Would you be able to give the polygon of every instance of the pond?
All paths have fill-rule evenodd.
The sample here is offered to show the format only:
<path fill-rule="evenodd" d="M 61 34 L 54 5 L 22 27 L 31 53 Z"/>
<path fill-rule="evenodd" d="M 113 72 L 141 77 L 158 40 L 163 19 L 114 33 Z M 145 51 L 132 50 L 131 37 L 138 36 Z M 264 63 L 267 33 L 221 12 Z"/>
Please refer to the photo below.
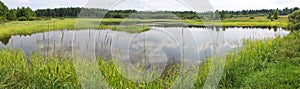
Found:
<path fill-rule="evenodd" d="M 139 33 L 129 33 L 120 31 L 106 30 L 95 30 L 91 29 L 79 30 L 69 30 L 53 31 L 23 36 L 17 35 L 7 39 L 9 42 L 0 42 L 0 46 L 8 48 L 19 49 L 23 51 L 26 55 L 28 57 L 35 53 L 40 53 L 44 55 L 63 56 L 73 56 L 91 59 L 101 58 L 104 59 L 116 58 L 120 60 L 133 61 L 143 59 L 149 59 L 149 61 L 156 63 L 164 62 L 172 60 L 171 62 L 175 62 L 183 58 L 187 61 L 196 62 L 194 61 L 200 62 L 205 58 L 222 53 L 226 53 L 234 49 L 242 46 L 245 39 L 260 40 L 285 36 L 290 32 L 280 28 L 259 28 L 227 27 L 229 28 L 216 27 L 198 28 L 194 27 L 190 28 L 184 27 L 152 27 L 151 30 Z"/>

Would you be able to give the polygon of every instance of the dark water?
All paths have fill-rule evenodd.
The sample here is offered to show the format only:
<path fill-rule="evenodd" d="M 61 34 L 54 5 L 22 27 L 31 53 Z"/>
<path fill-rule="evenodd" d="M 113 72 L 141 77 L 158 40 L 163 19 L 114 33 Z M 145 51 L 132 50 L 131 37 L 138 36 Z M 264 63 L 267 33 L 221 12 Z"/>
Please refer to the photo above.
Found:
<path fill-rule="evenodd" d="M 232 49 L 241 47 L 243 39 L 253 39 L 251 40 L 260 39 L 265 39 L 274 38 L 280 36 L 285 36 L 290 32 L 280 28 L 273 29 L 265 28 L 240 28 L 236 27 L 228 28 L 219 28 L 215 27 L 207 28 L 191 28 L 173 27 L 169 28 L 159 27 L 154 27 L 150 30 L 145 32 L 139 33 L 130 33 L 117 31 L 107 30 L 74 30 L 54 31 L 42 33 L 33 34 L 29 36 L 13 36 L 9 39 L 8 43 L 4 44 L 0 41 L 0 46 L 10 48 L 19 49 L 23 50 L 26 55 L 30 56 L 34 53 L 40 53 L 45 55 L 68 56 L 73 56 L 94 59 L 97 57 L 109 58 L 113 57 L 118 59 L 123 60 L 133 61 L 143 59 L 148 59 L 152 62 L 175 62 L 183 58 L 187 61 L 201 60 L 207 57 L 218 54 L 218 52 L 227 52 L 232 50 Z"/>

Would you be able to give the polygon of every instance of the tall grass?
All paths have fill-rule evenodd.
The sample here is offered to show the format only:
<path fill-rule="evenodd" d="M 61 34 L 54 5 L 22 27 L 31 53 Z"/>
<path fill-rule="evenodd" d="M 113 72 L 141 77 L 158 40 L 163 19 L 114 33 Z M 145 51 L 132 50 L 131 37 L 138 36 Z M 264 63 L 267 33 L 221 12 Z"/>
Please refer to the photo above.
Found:
<path fill-rule="evenodd" d="M 33 55 L 28 61 L 21 51 L 5 50 L 5 49 L 0 51 L 0 88 L 52 88 L 50 89 L 57 88 L 115 88 L 119 89 L 126 88 L 137 88 L 154 89 L 152 88 L 159 89 L 170 88 L 174 84 L 176 80 L 178 75 L 178 71 L 176 71 L 179 67 L 179 65 L 167 66 L 166 70 L 163 75 L 154 81 L 147 83 L 139 83 L 135 81 L 132 81 L 122 76 L 117 69 L 115 65 L 112 61 L 105 61 L 99 58 L 98 65 L 91 67 L 89 60 L 84 59 L 79 62 L 76 58 L 77 63 L 71 58 L 67 58 L 59 57 L 61 58 L 48 57 L 40 56 L 39 54 Z M 79 74 L 91 75 L 84 71 L 94 70 L 94 69 L 101 71 L 101 74 L 97 74 L 92 78 L 104 79 L 99 81 L 92 81 L 93 84 L 80 84 L 82 83 L 86 83 L 86 81 L 91 82 L 90 80 L 95 80 L 93 79 L 88 79 L 86 76 L 78 75 Z M 75 70 L 76 65 L 80 65 L 80 70 Z M 104 84 L 107 82 L 108 86 Z M 81 79 L 85 77 L 87 79 Z M 152 73 L 151 75 L 147 77 L 151 77 Z M 81 64 L 75 64 L 79 63 Z"/>
<path fill-rule="evenodd" d="M 63 58 L 58 60 L 54 58 L 49 57 L 45 58 L 42 56 L 36 55 L 31 57 L 29 62 L 22 53 L 23 52 L 18 51 L 6 50 L 1 50 L 0 53 L 0 84 L 0 88 L 79 88 L 79 84 L 78 84 L 76 76 L 75 71 L 72 67 L 73 67 L 72 62 L 69 58 Z"/>
<path fill-rule="evenodd" d="M 227 62 L 225 68 L 224 73 L 219 85 L 219 88 L 300 88 L 300 74 L 299 70 L 300 68 L 297 63 L 299 63 L 300 51 L 300 32 L 294 32 L 289 35 L 283 38 L 279 38 L 270 40 L 258 41 L 248 41 L 247 43 L 248 45 L 243 48 L 236 53 L 232 53 L 228 54 L 227 58 Z"/>

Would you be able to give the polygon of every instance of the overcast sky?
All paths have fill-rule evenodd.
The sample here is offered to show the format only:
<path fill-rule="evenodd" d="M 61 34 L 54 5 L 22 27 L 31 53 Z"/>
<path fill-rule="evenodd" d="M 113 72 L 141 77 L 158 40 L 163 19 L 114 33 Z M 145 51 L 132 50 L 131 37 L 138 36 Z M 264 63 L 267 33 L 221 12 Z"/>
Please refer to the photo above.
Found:
<path fill-rule="evenodd" d="M 253 9 L 274 9 L 279 8 L 281 9 L 287 7 L 300 7 L 300 0 L 209 0 L 209 1 L 214 9 L 223 10 L 232 10 Z M 113 9 L 126 9 L 147 10 L 177 10 L 181 11 L 185 10 L 189 10 L 186 5 L 185 5 L 181 3 L 177 1 L 179 0 L 125 0 L 116 5 Z M 56 8 L 61 7 L 84 7 L 91 6 L 86 4 L 89 3 L 87 2 L 92 3 L 94 2 L 90 0 L 0 0 L 2 1 L 10 8 L 14 8 L 22 6 L 28 6 L 34 9 Z M 97 0 L 102 4 L 110 3 L 114 3 L 116 2 L 112 2 L 112 0 Z M 97 7 L 102 8 L 106 8 L 107 10 L 109 6 L 105 6 L 101 7 L 103 5 Z"/>

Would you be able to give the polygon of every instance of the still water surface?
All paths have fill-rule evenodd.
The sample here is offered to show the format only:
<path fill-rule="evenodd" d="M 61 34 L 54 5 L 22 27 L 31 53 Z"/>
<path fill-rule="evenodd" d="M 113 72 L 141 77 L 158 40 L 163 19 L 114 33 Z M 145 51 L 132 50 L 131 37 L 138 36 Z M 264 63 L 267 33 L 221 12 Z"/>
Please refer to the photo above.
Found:
<path fill-rule="evenodd" d="M 34 53 L 40 53 L 44 55 L 69 56 L 73 56 L 94 59 L 98 57 L 102 57 L 108 59 L 112 57 L 122 60 L 133 61 L 143 59 L 147 59 L 152 62 L 164 62 L 172 60 L 172 62 L 176 62 L 177 60 L 184 59 L 187 61 L 195 61 L 199 62 L 205 58 L 225 52 L 225 53 L 234 49 L 241 47 L 244 39 L 259 40 L 285 36 L 290 32 L 280 28 L 243 28 L 239 27 L 223 28 L 214 27 L 208 28 L 195 28 L 173 27 L 152 27 L 151 30 L 140 33 L 129 33 L 120 31 L 104 30 L 71 30 L 53 31 L 34 34 L 27 36 L 21 36 L 19 35 L 13 36 L 6 42 L 0 42 L 0 46 L 10 48 L 22 50 L 28 58 Z"/>

